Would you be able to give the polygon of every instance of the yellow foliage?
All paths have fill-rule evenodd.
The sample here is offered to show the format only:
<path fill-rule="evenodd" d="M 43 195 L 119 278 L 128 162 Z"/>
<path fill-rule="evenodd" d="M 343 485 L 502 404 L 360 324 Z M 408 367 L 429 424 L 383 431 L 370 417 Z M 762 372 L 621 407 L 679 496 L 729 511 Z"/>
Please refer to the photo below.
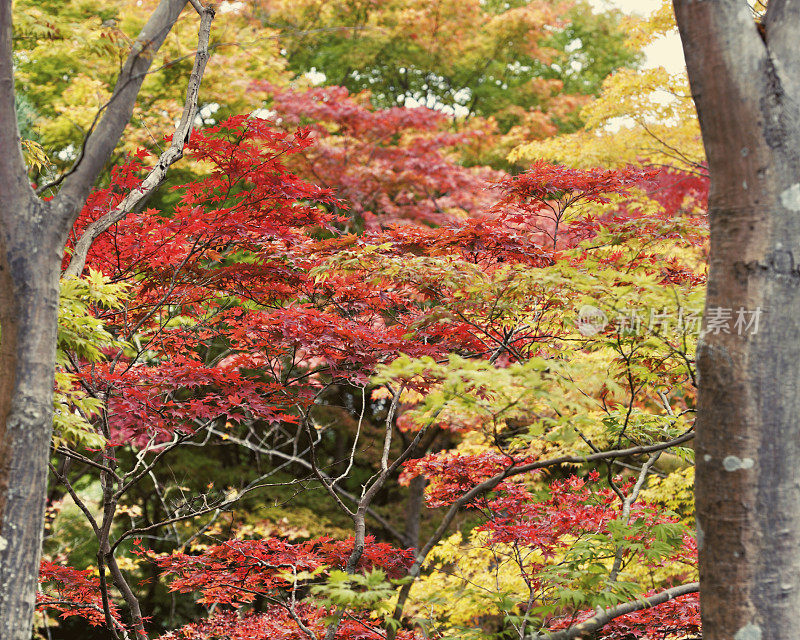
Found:
<path fill-rule="evenodd" d="M 623 26 L 628 35 L 627 44 L 635 49 L 640 50 L 663 36 L 675 30 L 676 26 L 671 0 L 662 0 L 660 6 L 649 15 L 646 20 L 631 17 L 627 19 Z"/>
<path fill-rule="evenodd" d="M 50 163 L 49 157 L 43 147 L 35 141 L 23 139 L 21 142 L 24 158 L 27 165 L 35 170 L 40 171 L 44 170 Z"/>
<path fill-rule="evenodd" d="M 665 508 L 681 515 L 684 523 L 691 527 L 694 527 L 694 496 L 693 492 L 694 476 L 694 466 L 687 466 L 668 474 L 665 478 L 651 477 L 648 486 L 641 493 L 642 500 L 663 505 Z"/>
<path fill-rule="evenodd" d="M 109 98 L 119 71 L 129 53 L 135 37 L 158 4 L 158 0 L 117 0 L 101 3 L 96 0 L 70 0 L 53 9 L 44 9 L 32 0 L 18 0 L 15 4 L 15 51 L 18 61 L 15 71 L 16 87 L 30 102 L 36 113 L 35 131 L 42 145 L 54 156 L 54 162 L 69 162 L 99 111 Z M 286 82 L 287 74 L 275 32 L 268 29 L 243 8 L 219 11 L 212 27 L 212 54 L 203 79 L 200 94 L 201 119 L 210 123 L 215 113 L 220 116 L 251 111 L 262 107 L 265 91 L 257 87 L 257 81 Z M 196 12 L 188 6 L 153 60 L 150 72 L 145 79 L 121 150 L 128 153 L 142 146 L 162 144 L 163 137 L 172 133 L 182 110 L 185 89 L 197 44 L 198 20 Z"/>
<path fill-rule="evenodd" d="M 39 129 L 44 140 L 57 139 L 69 136 L 77 128 L 84 131 L 88 131 L 94 120 L 96 114 L 109 100 L 111 93 L 108 87 L 100 80 L 81 73 L 75 76 L 71 83 L 63 93 L 61 101 L 57 102 L 53 107 L 59 116 Z"/>
<path fill-rule="evenodd" d="M 518 565 L 514 562 L 512 550 L 496 545 L 491 549 L 484 547 L 481 543 L 489 534 L 472 531 L 466 541 L 459 532 L 445 539 L 434 548 L 425 564 L 425 568 L 432 571 L 414 583 L 409 602 L 415 603 L 410 611 L 420 617 L 443 618 L 453 625 L 468 625 L 478 618 L 489 615 L 502 615 L 506 612 L 499 609 L 496 603 L 496 593 L 514 593 L 519 602 L 528 598 L 528 588 L 520 574 Z"/>

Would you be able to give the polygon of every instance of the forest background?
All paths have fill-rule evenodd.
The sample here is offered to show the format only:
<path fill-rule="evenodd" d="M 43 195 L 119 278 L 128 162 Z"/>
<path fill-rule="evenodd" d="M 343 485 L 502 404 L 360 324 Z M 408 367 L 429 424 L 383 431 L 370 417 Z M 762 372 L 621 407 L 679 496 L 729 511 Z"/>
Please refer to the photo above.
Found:
<path fill-rule="evenodd" d="M 596 10 L 584 2 L 532 1 L 257 0 L 219 4 L 188 157 L 173 167 L 154 196 L 98 236 L 82 260 L 74 240 L 121 202 L 160 155 L 179 115 L 196 45 L 196 15 L 187 10 L 167 38 L 146 79 L 126 137 L 77 221 L 62 280 L 55 428 L 36 634 L 49 638 L 570 638 L 589 631 L 604 639 L 692 637 L 699 633 L 690 442 L 696 393 L 694 352 L 704 299 L 708 183 L 697 123 L 685 76 L 642 66 L 641 49 L 675 27 L 668 3 L 644 20 Z M 155 1 L 17 2 L 14 33 L 18 110 L 31 179 L 45 195 L 55 194 L 110 96 L 118 70 Z M 759 317 L 719 308 L 711 331 L 757 332 Z"/>

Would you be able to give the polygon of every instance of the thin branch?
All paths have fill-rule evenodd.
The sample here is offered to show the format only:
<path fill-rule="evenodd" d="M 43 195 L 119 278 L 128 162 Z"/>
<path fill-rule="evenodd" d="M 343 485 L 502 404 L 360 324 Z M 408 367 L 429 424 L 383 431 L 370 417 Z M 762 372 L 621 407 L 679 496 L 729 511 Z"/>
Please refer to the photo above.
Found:
<path fill-rule="evenodd" d="M 94 516 L 78 495 L 67 478 L 66 472 L 62 474 L 50 463 L 48 463 L 49 468 L 58 481 L 64 485 L 76 505 L 83 513 L 96 535 L 99 537 L 100 533 L 100 528 Z"/>
<path fill-rule="evenodd" d="M 366 408 L 366 403 L 365 394 L 366 386 L 362 386 L 361 391 L 362 401 L 361 410 L 351 451 L 346 469 L 331 482 L 331 486 L 333 487 L 346 477 L 350 472 L 354 463 L 355 457 L 363 423 L 363 420 Z"/>
<path fill-rule="evenodd" d="M 183 434 L 179 435 L 176 433 L 172 441 L 162 448 L 145 468 L 132 477 L 140 463 L 143 463 L 144 457 L 141 453 L 137 456 L 137 463 L 134 469 L 127 473 L 123 478 L 119 479 L 119 487 L 114 495 L 114 499 L 118 501 L 131 486 L 135 484 L 151 471 L 162 457 L 174 449 L 193 436 L 195 434 Z"/>
<path fill-rule="evenodd" d="M 650 597 L 628 602 L 599 612 L 591 618 L 571 628 L 556 632 L 530 635 L 528 640 L 572 640 L 579 637 L 586 637 L 590 634 L 600 629 L 614 619 L 633 612 L 653 607 L 678 597 L 699 591 L 699 582 L 693 582 L 668 589 Z"/>
<path fill-rule="evenodd" d="M 211 25 L 215 14 L 213 8 L 202 9 L 198 38 L 198 44 L 193 67 L 189 80 L 181 119 L 175 131 L 169 148 L 161 154 L 158 161 L 139 186 L 129 192 L 117 206 L 99 219 L 87 226 L 80 238 L 75 244 L 74 253 L 64 275 L 68 277 L 78 277 L 83 271 L 88 253 L 93 242 L 97 237 L 123 218 L 144 201 L 158 188 L 165 178 L 169 167 L 183 157 L 184 147 L 189 141 L 197 111 L 199 89 L 209 56 L 209 42 Z M 70 183 L 66 183 L 57 197 L 68 192 Z M 102 129 L 102 122 L 97 133 Z"/>
<path fill-rule="evenodd" d="M 402 394 L 405 388 L 405 383 L 403 383 L 394 394 L 385 422 L 385 428 L 384 447 L 381 462 L 381 468 L 385 473 L 388 469 L 388 459 L 390 451 L 392 438 L 392 433 L 394 424 L 393 420 Z"/>
<path fill-rule="evenodd" d="M 310 466 L 312 471 L 328 493 L 334 500 L 340 509 L 352 518 L 355 517 L 355 512 L 348 508 L 337 494 L 335 487 L 329 477 L 318 468 L 316 457 L 316 447 L 314 441 L 314 435 L 311 430 L 308 418 L 304 417 L 302 421 L 309 438 L 310 446 Z"/>
<path fill-rule="evenodd" d="M 119 476 L 109 467 L 84 456 L 67 448 L 63 444 L 60 447 L 54 450 L 54 453 L 62 455 L 69 458 L 83 463 L 110 474 L 117 480 L 119 480 Z"/>
<path fill-rule="evenodd" d="M 652 453 L 641 469 L 637 481 L 629 494 L 624 498 L 622 510 L 620 519 L 625 526 L 629 524 L 631 508 L 639 495 L 646 479 L 652 467 L 664 451 L 657 451 Z M 609 582 L 615 581 L 621 568 L 624 554 L 624 547 L 620 544 L 615 553 L 615 557 L 613 565 L 609 575 Z"/>
<path fill-rule="evenodd" d="M 152 61 L 186 5 L 187 0 L 161 0 L 134 42 L 117 80 L 112 96 L 98 125 L 85 139 L 81 153 L 64 181 L 61 189 L 53 201 L 60 213 L 61 222 L 71 227 L 92 186 L 111 156 L 130 120 L 139 91 Z"/>
<path fill-rule="evenodd" d="M 248 440 L 244 440 L 209 427 L 209 434 L 225 437 L 225 441 L 236 445 L 243 446 L 256 453 L 282 458 L 288 462 L 299 464 L 313 472 L 313 464 L 297 455 L 288 454 L 279 450 L 262 447 Z M 401 543 L 406 544 L 406 537 L 400 532 L 382 515 L 370 507 L 366 507 L 365 513 L 379 523 L 383 529 Z M 337 485 L 333 485 L 332 489 L 338 494 L 356 505 L 360 503 L 360 498 Z M 318 473 L 326 483 L 332 482 L 332 478 L 318 468 Z M 347 514 L 352 517 L 353 512 L 348 509 Z"/>

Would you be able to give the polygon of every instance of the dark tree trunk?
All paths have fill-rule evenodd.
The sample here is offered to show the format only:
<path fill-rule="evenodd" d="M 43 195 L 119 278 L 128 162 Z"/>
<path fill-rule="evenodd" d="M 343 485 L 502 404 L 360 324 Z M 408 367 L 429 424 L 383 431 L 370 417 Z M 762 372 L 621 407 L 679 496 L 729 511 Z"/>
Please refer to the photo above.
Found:
<path fill-rule="evenodd" d="M 420 530 L 422 510 L 424 502 L 424 492 L 426 485 L 426 479 L 422 476 L 417 476 L 410 480 L 405 515 L 405 523 L 404 536 L 406 541 L 406 545 L 416 551 L 419 547 Z"/>
<path fill-rule="evenodd" d="M 697 108 L 711 176 L 710 210 L 711 244 L 705 332 L 697 347 L 700 392 L 696 445 L 697 469 L 696 486 L 703 636 L 706 640 L 795 640 L 800 628 L 800 321 L 800 46 L 800 7 L 785 0 L 769 0 L 763 38 L 745 0 L 674 1 L 692 89 Z M 760 311 L 758 330 L 739 331 L 734 323 L 741 308 L 750 320 Z M 710 319 L 730 312 L 729 332 L 711 330 Z"/>

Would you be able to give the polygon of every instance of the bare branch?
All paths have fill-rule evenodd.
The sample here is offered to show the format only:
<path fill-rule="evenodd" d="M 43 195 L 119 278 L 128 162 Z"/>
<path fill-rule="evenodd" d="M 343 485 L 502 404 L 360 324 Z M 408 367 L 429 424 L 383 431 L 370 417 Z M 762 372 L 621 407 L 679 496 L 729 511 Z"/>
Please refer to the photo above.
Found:
<path fill-rule="evenodd" d="M 49 468 L 58 481 L 62 483 L 65 487 L 76 505 L 84 514 L 93 530 L 98 537 L 100 536 L 100 528 L 94 516 L 79 496 L 68 479 L 66 473 L 62 474 L 50 463 L 48 463 Z"/>
<path fill-rule="evenodd" d="M 82 273 L 89 250 L 94 239 L 118 222 L 153 193 L 163 181 L 170 166 L 183 157 L 183 150 L 190 137 L 197 110 L 197 104 L 200 85 L 209 57 L 209 44 L 211 24 L 215 15 L 213 8 L 202 9 L 198 40 L 198 45 L 193 67 L 189 80 L 181 119 L 175 131 L 169 148 L 161 154 L 158 161 L 139 186 L 131 191 L 117 206 L 102 217 L 89 225 L 75 245 L 74 253 L 64 275 L 76 277 Z M 69 189 L 69 183 L 66 183 L 58 197 Z M 103 128 L 104 119 L 100 124 L 98 132 Z"/>
<path fill-rule="evenodd" d="M 361 391 L 362 401 L 361 406 L 361 410 L 354 439 L 347 466 L 345 470 L 331 482 L 331 486 L 334 486 L 346 477 L 350 472 L 354 463 L 355 457 L 360 436 L 366 407 L 366 403 L 365 394 L 366 386 L 362 386 Z"/>
<path fill-rule="evenodd" d="M 254 480 L 240 490 L 226 496 L 214 504 L 209 504 L 207 498 L 203 495 L 204 506 L 189 513 L 182 514 L 174 513 L 163 520 L 146 526 L 131 529 L 123 533 L 109 546 L 109 550 L 112 554 L 123 541 L 131 537 L 151 532 L 159 528 L 190 520 L 209 513 L 214 512 L 213 518 L 217 517 L 219 513 L 228 509 L 254 490 L 267 486 L 275 486 L 264 484 L 260 481 L 272 474 L 267 473 Z M 182 544 L 183 548 L 189 543 Z"/>
<path fill-rule="evenodd" d="M 83 153 L 79 156 L 54 201 L 57 207 L 62 209 L 62 223 L 71 226 L 81 206 L 98 176 L 110 158 L 131 117 L 137 96 L 155 55 L 160 48 L 186 4 L 187 0 L 161 0 L 137 38 L 117 80 L 112 97 L 99 124 L 89 135 L 84 144 Z"/>
<path fill-rule="evenodd" d="M 390 407 L 385 420 L 385 428 L 384 447 L 381 462 L 381 467 L 384 472 L 388 470 L 388 461 L 391 445 L 391 437 L 394 424 L 393 421 L 402 393 L 405 387 L 405 383 L 403 383 L 394 394 Z"/>
<path fill-rule="evenodd" d="M 624 498 L 620 520 L 627 526 L 629 524 L 631 508 L 638 497 L 649 473 L 652 467 L 664 451 L 663 450 L 652 453 L 641 469 L 635 485 L 628 495 Z M 622 566 L 624 551 L 624 547 L 620 544 L 615 553 L 615 557 L 613 565 L 609 575 L 609 582 L 615 581 Z"/>
<path fill-rule="evenodd" d="M 256 444 L 219 431 L 210 426 L 209 433 L 220 437 L 225 436 L 226 442 L 243 446 L 254 452 L 281 458 L 289 462 L 299 464 L 313 472 L 313 465 L 305 459 L 295 455 L 288 454 L 276 449 L 267 449 Z M 379 523 L 383 529 L 397 540 L 403 544 L 407 543 L 406 537 L 391 524 L 387 519 L 367 505 L 364 512 Z M 332 485 L 332 490 L 357 506 L 361 502 L 360 498 L 337 485 Z M 319 469 L 319 473 L 326 482 L 332 482 L 332 478 Z M 353 513 L 349 508 L 346 513 L 352 518 Z"/>
<path fill-rule="evenodd" d="M 305 416 L 302 421 L 309 438 L 310 446 L 310 466 L 312 471 L 328 493 L 334 500 L 340 509 L 352 518 L 355 517 L 355 512 L 348 508 L 337 494 L 334 483 L 326 474 L 319 469 L 316 460 L 316 449 L 314 441 L 314 435 L 309 424 L 309 420 Z"/>
<path fill-rule="evenodd" d="M 162 457 L 193 436 L 193 434 L 175 434 L 172 440 L 158 452 L 151 462 L 142 470 L 137 473 L 135 472 L 140 462 L 143 463 L 143 455 L 137 456 L 137 465 L 121 479 L 119 488 L 114 495 L 114 499 L 118 500 L 131 486 L 135 484 L 151 471 Z"/>
<path fill-rule="evenodd" d="M 600 629 L 614 619 L 630 613 L 662 604 L 674 598 L 697 592 L 699 588 L 699 582 L 693 582 L 668 589 L 650 597 L 624 603 L 613 608 L 603 610 L 591 618 L 571 628 L 552 633 L 538 634 L 529 637 L 529 640 L 572 640 L 579 637 L 586 637 L 593 632 Z"/>
<path fill-rule="evenodd" d="M 69 458 L 83 463 L 110 474 L 116 479 L 120 479 L 115 472 L 110 467 L 96 462 L 67 448 L 63 444 L 60 447 L 54 450 L 54 453 L 62 455 Z"/>

